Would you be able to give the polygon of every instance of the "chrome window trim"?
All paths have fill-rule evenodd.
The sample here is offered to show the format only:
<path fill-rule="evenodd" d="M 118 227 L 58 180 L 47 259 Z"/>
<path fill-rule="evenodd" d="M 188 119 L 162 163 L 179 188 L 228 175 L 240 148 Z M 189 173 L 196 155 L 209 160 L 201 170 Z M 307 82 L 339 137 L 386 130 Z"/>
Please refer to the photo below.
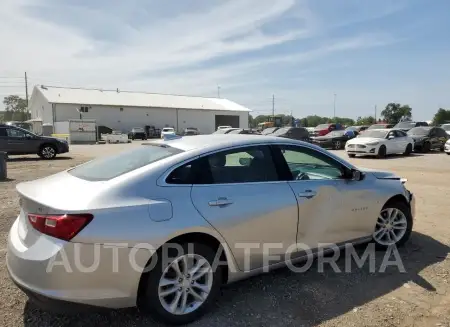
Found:
<path fill-rule="evenodd" d="M 206 187 L 224 185 L 228 186 L 239 185 L 269 184 L 293 182 L 284 180 L 274 181 L 255 182 L 237 183 L 204 184 L 170 184 L 165 181 L 171 173 L 177 168 L 190 162 L 219 152 L 242 148 L 262 146 L 292 146 L 302 148 L 307 148 L 311 150 L 316 151 L 341 164 L 348 169 L 355 169 L 355 167 L 337 156 L 331 156 L 323 149 L 312 146 L 308 143 L 297 144 L 293 142 L 267 142 L 263 143 L 257 142 L 259 143 L 250 143 L 237 145 L 226 147 L 216 150 L 206 152 L 184 160 L 176 164 L 165 170 L 157 180 L 157 185 L 164 187 L 192 187 L 193 185 L 198 186 Z M 304 182 L 309 180 L 305 180 Z"/>

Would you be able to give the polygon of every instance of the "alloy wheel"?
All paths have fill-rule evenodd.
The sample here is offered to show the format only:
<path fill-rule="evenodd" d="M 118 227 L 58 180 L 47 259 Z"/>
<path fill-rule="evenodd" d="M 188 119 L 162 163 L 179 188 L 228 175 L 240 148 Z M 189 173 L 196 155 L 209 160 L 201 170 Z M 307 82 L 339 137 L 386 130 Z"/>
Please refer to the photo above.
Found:
<path fill-rule="evenodd" d="M 56 153 L 54 148 L 50 147 L 45 147 L 42 149 L 42 153 L 43 157 L 49 159 L 54 157 Z"/>
<path fill-rule="evenodd" d="M 211 291 L 213 283 L 213 270 L 209 262 L 203 256 L 196 254 L 188 254 L 179 257 L 172 261 L 164 271 L 160 279 L 158 289 L 158 294 L 160 302 L 164 309 L 168 312 L 175 315 L 181 315 L 188 314 L 196 310 L 207 300 L 208 296 Z"/>
<path fill-rule="evenodd" d="M 335 150 L 337 150 L 341 149 L 341 141 L 335 141 L 334 146 Z"/>
<path fill-rule="evenodd" d="M 388 246 L 393 245 L 400 241 L 406 233 L 408 226 L 408 222 L 406 217 L 404 213 L 400 210 L 396 208 L 386 208 L 381 211 L 376 224 L 375 231 L 373 234 L 375 241 L 381 245 Z"/>

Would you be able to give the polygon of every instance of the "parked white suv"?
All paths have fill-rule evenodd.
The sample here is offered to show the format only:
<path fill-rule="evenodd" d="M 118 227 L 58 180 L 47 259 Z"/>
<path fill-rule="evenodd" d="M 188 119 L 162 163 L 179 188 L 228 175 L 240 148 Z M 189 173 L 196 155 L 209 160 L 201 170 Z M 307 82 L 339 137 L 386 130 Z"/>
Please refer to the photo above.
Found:
<path fill-rule="evenodd" d="M 218 126 L 217 130 L 227 129 L 232 128 L 231 126 Z"/>
<path fill-rule="evenodd" d="M 447 141 L 444 146 L 444 151 L 448 154 L 446 155 L 450 155 L 450 139 L 448 140 Z"/>
<path fill-rule="evenodd" d="M 166 127 L 161 130 L 161 138 L 164 138 L 164 135 L 175 135 L 175 131 L 174 128 L 170 127 Z"/>

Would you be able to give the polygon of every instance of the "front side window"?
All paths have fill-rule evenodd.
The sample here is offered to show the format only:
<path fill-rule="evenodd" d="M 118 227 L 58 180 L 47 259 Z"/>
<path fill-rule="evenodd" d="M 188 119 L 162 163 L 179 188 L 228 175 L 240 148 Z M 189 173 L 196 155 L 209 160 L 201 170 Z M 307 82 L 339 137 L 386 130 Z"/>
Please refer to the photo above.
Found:
<path fill-rule="evenodd" d="M 9 128 L 8 127 L 7 132 L 8 137 L 21 138 L 25 138 L 27 134 L 26 132 L 19 129 L 13 128 Z"/>
<path fill-rule="evenodd" d="M 281 151 L 292 175 L 292 180 L 323 180 L 340 179 L 344 178 L 344 169 L 341 164 L 337 162 L 333 159 L 315 150 L 307 148 L 295 146 L 280 146 Z"/>

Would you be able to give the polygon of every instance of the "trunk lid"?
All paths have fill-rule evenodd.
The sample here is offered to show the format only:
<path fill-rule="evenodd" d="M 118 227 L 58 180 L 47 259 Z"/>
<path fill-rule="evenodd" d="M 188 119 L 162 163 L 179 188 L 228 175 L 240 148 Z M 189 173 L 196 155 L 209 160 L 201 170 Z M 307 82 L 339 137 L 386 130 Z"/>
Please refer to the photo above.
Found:
<path fill-rule="evenodd" d="M 42 234 L 33 228 L 28 219 L 28 214 L 48 215 L 51 214 L 64 214 L 75 210 L 79 213 L 86 209 L 93 198 L 101 189 L 105 188 L 105 182 L 89 182 L 75 177 L 66 172 L 62 172 L 45 178 L 18 184 L 16 187 L 19 197 L 20 213 L 19 212 L 18 230 L 19 238 L 26 247 L 32 246 Z"/>

